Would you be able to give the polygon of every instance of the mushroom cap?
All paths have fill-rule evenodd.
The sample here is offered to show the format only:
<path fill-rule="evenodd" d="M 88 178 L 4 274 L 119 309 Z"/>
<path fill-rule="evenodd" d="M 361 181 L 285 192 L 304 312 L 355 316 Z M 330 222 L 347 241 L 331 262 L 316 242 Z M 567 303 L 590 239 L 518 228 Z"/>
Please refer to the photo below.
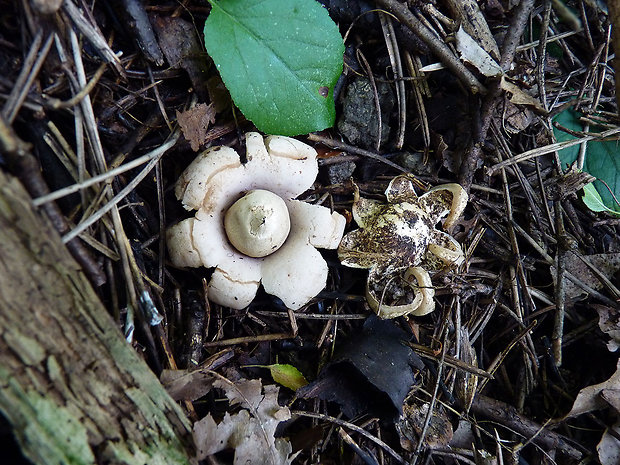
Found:
<path fill-rule="evenodd" d="M 290 219 L 286 204 L 282 198 L 267 190 L 258 189 L 249 192 L 231 206 L 226 212 L 224 222 L 226 233 L 229 240 L 234 247 L 241 252 L 251 257 L 263 257 L 272 253 L 281 247 L 289 234 L 290 228 Z"/>

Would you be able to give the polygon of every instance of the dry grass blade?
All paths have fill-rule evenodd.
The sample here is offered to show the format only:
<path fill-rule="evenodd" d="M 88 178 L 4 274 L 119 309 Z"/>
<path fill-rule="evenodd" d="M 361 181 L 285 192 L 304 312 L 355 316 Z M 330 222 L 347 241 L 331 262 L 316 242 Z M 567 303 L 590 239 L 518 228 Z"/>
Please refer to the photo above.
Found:
<path fill-rule="evenodd" d="M 79 223 L 71 232 L 63 236 L 63 241 L 67 242 L 79 235 L 96 222 L 112 209 L 131 192 L 135 189 L 135 188 L 155 167 L 159 160 L 169 149 L 175 145 L 180 134 L 177 130 L 167 142 L 162 145 L 155 150 L 148 157 L 150 160 L 145 168 L 126 186 L 93 215 Z"/>

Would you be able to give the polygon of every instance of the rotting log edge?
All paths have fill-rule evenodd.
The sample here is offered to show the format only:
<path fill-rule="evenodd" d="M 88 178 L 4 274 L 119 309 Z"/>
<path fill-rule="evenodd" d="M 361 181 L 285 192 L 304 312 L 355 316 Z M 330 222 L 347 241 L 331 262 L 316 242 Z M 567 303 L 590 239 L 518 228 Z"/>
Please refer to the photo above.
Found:
<path fill-rule="evenodd" d="M 0 171 L 0 409 L 11 425 L 25 456 L 35 463 L 119 463 L 184 464 L 193 462 L 194 450 L 189 422 L 178 405 L 170 398 L 152 372 L 125 341 L 77 264 L 70 255 L 48 219 L 34 210 L 29 196 L 18 181 Z"/>

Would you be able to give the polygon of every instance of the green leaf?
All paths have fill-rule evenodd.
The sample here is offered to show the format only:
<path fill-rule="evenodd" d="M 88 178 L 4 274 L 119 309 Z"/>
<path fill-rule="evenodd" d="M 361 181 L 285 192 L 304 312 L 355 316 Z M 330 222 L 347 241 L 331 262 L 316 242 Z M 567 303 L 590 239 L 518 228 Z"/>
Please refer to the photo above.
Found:
<path fill-rule="evenodd" d="M 275 364 L 267 366 L 270 370 L 273 380 L 279 384 L 294 391 L 309 383 L 297 368 L 289 364 Z"/>
<path fill-rule="evenodd" d="M 333 126 L 335 119 L 333 88 L 342 71 L 344 44 L 337 27 L 323 7 L 314 0 L 210 0 L 212 10 L 206 22 L 204 31 L 206 49 L 213 60 L 236 105 L 257 128 L 266 133 L 291 136 L 303 134 Z"/>
<path fill-rule="evenodd" d="M 593 185 L 593 183 L 590 183 L 583 187 L 584 195 L 582 196 L 582 200 L 587 207 L 592 211 L 599 212 L 604 211 L 614 215 L 619 215 L 619 213 L 606 207 L 603 202 L 601 197 L 596 189 Z"/>
<path fill-rule="evenodd" d="M 620 206 L 616 200 L 620 198 L 620 141 L 588 141 L 584 161 L 583 170 L 598 179 L 592 183 L 598 197 L 594 198 L 591 190 L 589 194 L 585 190 L 584 201 L 588 200 L 587 206 L 594 211 L 609 211 L 620 214 Z M 571 110 L 567 110 L 557 115 L 554 120 L 564 127 L 574 131 L 583 131 L 583 126 L 579 120 L 579 114 Z M 572 164 L 577 159 L 580 145 L 559 150 L 560 160 L 564 168 Z M 572 135 L 554 128 L 554 133 L 557 140 L 561 142 L 576 139 Z M 595 210 L 590 206 L 597 204 L 599 197 L 603 210 Z"/>

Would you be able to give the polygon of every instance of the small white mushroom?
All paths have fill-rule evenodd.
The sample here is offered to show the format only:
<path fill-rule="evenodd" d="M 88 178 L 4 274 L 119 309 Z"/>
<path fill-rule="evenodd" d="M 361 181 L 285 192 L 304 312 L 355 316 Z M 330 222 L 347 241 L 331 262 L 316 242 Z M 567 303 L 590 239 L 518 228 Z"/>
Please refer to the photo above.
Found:
<path fill-rule="evenodd" d="M 306 304 L 325 287 L 328 273 L 327 264 L 315 247 L 337 249 L 345 227 L 345 217 L 322 206 L 310 204 L 293 199 L 312 186 L 318 172 L 317 153 L 313 148 L 292 138 L 277 136 L 262 137 L 259 133 L 247 133 L 246 138 L 246 163 L 241 163 L 239 156 L 233 149 L 225 147 L 211 148 L 199 155 L 182 174 L 175 188 L 175 194 L 187 210 L 197 210 L 194 218 L 184 220 L 168 229 L 167 238 L 171 262 L 176 266 L 214 268 L 208 287 L 209 299 L 215 303 L 236 309 L 244 308 L 251 303 L 261 282 L 266 292 L 279 297 L 286 306 L 294 310 Z"/>
<path fill-rule="evenodd" d="M 224 223 L 227 236 L 232 245 L 241 252 L 251 257 L 263 257 L 269 255 L 282 246 L 289 234 L 290 228 L 290 219 L 286 204 L 282 198 L 267 190 L 259 189 L 251 191 L 233 204 L 226 213 Z"/>

